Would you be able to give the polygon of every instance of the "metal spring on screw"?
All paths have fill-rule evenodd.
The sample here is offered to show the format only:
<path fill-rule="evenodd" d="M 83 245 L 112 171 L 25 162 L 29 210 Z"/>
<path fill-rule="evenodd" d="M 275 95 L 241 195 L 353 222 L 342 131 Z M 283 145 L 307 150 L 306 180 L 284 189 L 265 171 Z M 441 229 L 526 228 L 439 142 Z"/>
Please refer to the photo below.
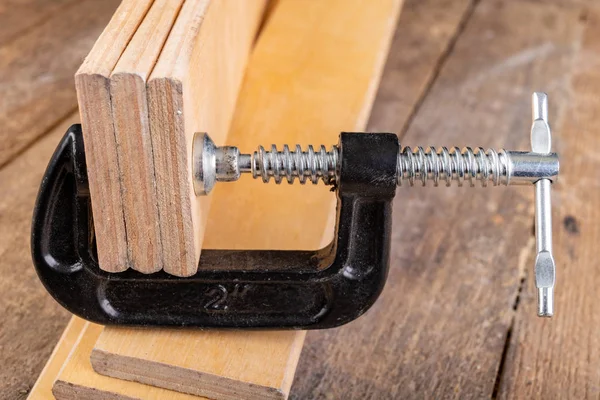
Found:
<path fill-rule="evenodd" d="M 316 185 L 320 178 L 327 185 L 335 183 L 336 177 L 336 170 L 338 162 L 338 150 L 336 146 L 332 146 L 330 151 L 326 150 L 325 146 L 321 145 L 319 151 L 315 152 L 313 146 L 308 145 L 306 151 L 302 151 L 300 144 L 295 146 L 295 151 L 290 151 L 288 145 L 284 145 L 282 151 L 278 151 L 275 145 L 272 145 L 270 151 L 266 151 L 263 146 L 259 146 L 257 151 L 253 153 L 251 165 L 252 174 L 253 178 L 262 177 L 263 182 L 269 182 L 272 177 L 278 185 L 285 178 L 291 185 L 297 177 L 301 184 L 305 184 L 307 180 Z"/>
<path fill-rule="evenodd" d="M 434 186 L 438 186 L 439 181 L 446 181 L 446 186 L 450 186 L 453 180 L 461 187 L 464 181 L 468 181 L 471 186 L 475 186 L 475 181 L 480 181 L 482 186 L 486 187 L 489 180 L 495 186 L 502 184 L 508 185 L 510 176 L 509 157 L 505 150 L 498 151 L 491 149 L 486 152 L 481 148 L 476 148 L 474 152 L 469 146 L 461 151 L 456 146 L 449 149 L 445 147 L 438 148 L 429 147 L 425 151 L 423 147 L 418 147 L 413 150 L 407 146 L 402 149 L 397 160 L 397 185 L 401 186 L 407 182 L 411 187 L 419 180 L 424 187 L 428 180 L 433 180 Z"/>

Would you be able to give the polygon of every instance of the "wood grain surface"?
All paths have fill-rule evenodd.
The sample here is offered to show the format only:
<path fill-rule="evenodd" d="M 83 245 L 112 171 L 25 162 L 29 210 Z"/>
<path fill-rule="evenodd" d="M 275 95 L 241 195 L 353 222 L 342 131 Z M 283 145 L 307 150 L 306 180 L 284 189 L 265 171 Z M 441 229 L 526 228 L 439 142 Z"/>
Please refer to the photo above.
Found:
<path fill-rule="evenodd" d="M 530 120 L 529 94 L 534 90 L 546 90 L 550 97 L 550 115 L 556 149 L 561 153 L 562 173 L 554 191 L 554 230 L 558 274 L 555 317 L 549 321 L 537 320 L 532 274 L 533 250 L 533 192 L 525 188 L 429 188 L 399 189 L 395 204 L 392 270 L 383 296 L 363 318 L 335 330 L 309 333 L 291 396 L 295 399 L 318 398 L 535 398 L 539 399 L 598 398 L 600 344 L 595 335 L 600 323 L 593 304 L 600 300 L 598 266 L 593 255 L 598 232 L 598 189 L 592 174 L 597 162 L 594 152 L 597 140 L 600 49 L 597 44 L 600 22 L 596 0 L 463 0 L 408 0 L 405 5 L 369 125 L 372 129 L 401 132 L 403 144 L 476 145 L 527 149 Z M 67 315 L 44 291 L 32 270 L 28 247 L 30 215 L 39 180 L 57 140 L 67 128 L 64 124 L 0 169 L 0 187 L 9 189 L 0 199 L 0 306 L 3 310 L 0 329 L 0 398 L 17 399 L 25 397 L 66 323 Z M 12 43 L 34 32 L 26 28 L 25 33 L 0 47 L 13 46 L 11 51 L 23 51 L 23 60 L 35 60 L 36 52 Z M 5 80 L 8 91 L 18 87 L 20 79 Z M 46 127 L 33 134 L 27 145 L 48 131 Z M 0 101 L 0 114 L 10 106 Z"/>
<path fill-rule="evenodd" d="M 23 30 L 18 23 L 3 24 L 1 19 L 10 20 L 8 16 L 0 17 L 0 32 L 5 32 L 7 40 L 0 39 L 0 141 L 0 166 L 5 164 L 60 121 L 76 109 L 75 91 L 73 85 L 73 74 L 106 24 L 118 1 L 114 0 L 104 1 L 82 0 L 49 14 L 47 18 Z M 16 7 L 19 12 L 14 18 L 26 19 L 29 14 L 22 11 L 24 4 Z M 10 13 L 11 5 L 7 4 L 4 13 Z M 8 40 L 10 28 L 15 36 Z"/>
<path fill-rule="evenodd" d="M 45 2 L 37 1 L 17 2 L 1 2 L 0 30 L 6 39 L 0 41 L 0 161 L 0 273 L 0 358 L 2 367 L 0 371 L 0 399 L 24 398 L 35 381 L 63 330 L 69 316 L 45 291 L 38 279 L 32 266 L 29 245 L 31 214 L 43 172 L 59 140 L 70 124 L 77 122 L 75 89 L 73 83 L 73 75 L 114 11 L 118 1 L 88 1 L 74 2 L 48 13 L 41 21 L 36 13 L 44 2 L 50 7 L 56 7 L 65 2 Z M 11 22 L 15 18 L 26 19 L 30 16 L 37 22 Z M 29 12 L 24 12 L 26 3 L 30 6 Z"/>
<path fill-rule="evenodd" d="M 73 0 L 55 0 L 51 1 L 43 0 L 5 0 L 0 5 L 0 45 L 24 35 L 28 31 L 34 29 L 37 25 L 42 24 L 56 14 L 64 12 L 66 8 L 76 2 Z"/>

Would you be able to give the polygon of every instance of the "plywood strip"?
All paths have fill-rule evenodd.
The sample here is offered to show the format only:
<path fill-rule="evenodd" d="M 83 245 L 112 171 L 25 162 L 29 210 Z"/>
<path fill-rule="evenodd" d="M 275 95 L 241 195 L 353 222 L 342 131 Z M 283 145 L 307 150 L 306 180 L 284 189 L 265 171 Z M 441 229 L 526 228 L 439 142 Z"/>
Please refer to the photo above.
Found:
<path fill-rule="evenodd" d="M 234 0 L 209 1 L 205 0 L 186 1 L 186 2 L 152 73 L 148 85 L 149 118 L 153 150 L 163 255 L 165 271 L 178 276 L 189 276 L 197 271 L 210 197 L 197 198 L 193 192 L 191 168 L 191 145 L 194 132 L 209 132 L 217 143 L 222 143 L 226 137 L 249 53 L 265 8 L 265 0 L 238 1 Z"/>
<path fill-rule="evenodd" d="M 77 341 L 66 362 L 60 372 L 51 392 L 58 400 L 78 400 L 82 399 L 91 400 L 161 400 L 165 399 L 180 400 L 203 400 L 198 397 L 140 384 L 108 377 L 100 375 L 94 372 L 90 364 L 89 355 L 93 346 L 104 327 L 86 321 Z"/>
<path fill-rule="evenodd" d="M 119 177 L 122 187 L 121 198 L 123 206 L 123 217 L 126 226 L 128 259 L 131 268 L 144 273 L 151 273 L 162 269 L 163 263 L 155 180 L 155 172 L 148 114 L 148 102 L 146 88 L 146 82 L 156 62 L 183 3 L 183 0 L 155 0 L 150 9 L 120 58 L 110 76 L 110 88 L 113 123 L 119 170 Z"/>
<path fill-rule="evenodd" d="M 120 178 L 110 96 L 110 74 L 152 4 L 152 0 L 124 0 L 75 75 L 75 81 L 83 131 L 89 182 L 99 263 L 102 269 L 111 272 L 118 272 L 127 269 L 129 265 L 127 246 L 127 237 L 122 199 L 122 187 Z"/>
<path fill-rule="evenodd" d="M 401 5 L 398 0 L 372 2 L 359 0 L 347 1 L 310 2 L 295 0 L 281 0 L 267 23 L 252 54 L 237 105 L 229 141 L 246 150 L 261 142 L 335 143 L 341 130 L 364 130 Z M 97 371 L 108 375 L 221 399 L 237 398 L 242 392 L 246 398 L 284 398 L 288 395 L 304 338 L 304 332 L 204 332 L 196 330 L 148 330 L 109 327 L 104 330 L 92 353 L 92 364 Z M 205 243 L 215 247 L 254 248 L 315 248 L 330 240 L 332 235 L 335 197 L 326 186 L 263 185 L 260 181 L 243 180 L 216 188 Z"/>

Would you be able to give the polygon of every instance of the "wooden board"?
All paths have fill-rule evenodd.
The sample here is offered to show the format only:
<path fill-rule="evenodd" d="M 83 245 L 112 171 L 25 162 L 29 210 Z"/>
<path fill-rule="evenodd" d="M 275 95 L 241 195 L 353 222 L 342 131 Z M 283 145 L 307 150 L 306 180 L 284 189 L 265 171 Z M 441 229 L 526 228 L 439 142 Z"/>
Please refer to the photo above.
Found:
<path fill-rule="evenodd" d="M 189 276 L 197 271 L 210 197 L 196 197 L 193 190 L 191 167 L 192 141 L 194 132 L 208 132 L 217 143 L 222 143 L 226 138 L 247 60 L 265 8 L 265 0 L 238 1 L 234 0 L 213 1 L 198 0 L 186 2 L 151 75 L 148 84 L 149 118 L 154 160 L 158 211 L 165 272 L 180 276 Z"/>
<path fill-rule="evenodd" d="M 135 330 L 124 328 L 105 329 L 91 351 L 91 363 L 96 373 L 138 382 L 213 399 L 282 399 L 287 397 L 293 380 L 295 369 L 304 342 L 305 332 L 283 332 L 279 331 L 261 332 L 211 331 L 207 332 L 184 330 Z M 87 385 L 87 381 L 83 379 L 82 384 Z"/>
<path fill-rule="evenodd" d="M 55 380 L 71 352 L 78 342 L 86 326 L 87 322 L 80 318 L 73 316 L 69 322 L 46 364 L 35 384 L 29 393 L 28 400 L 41 400 L 53 398 L 52 390 Z"/>
<path fill-rule="evenodd" d="M 129 267 L 144 273 L 152 273 L 162 269 L 163 262 L 156 191 L 154 162 L 148 115 L 148 101 L 146 89 L 146 82 L 156 62 L 183 3 L 183 0 L 155 0 L 118 61 L 110 76 L 110 91 L 115 141 L 120 180 L 122 187 L 121 195 L 123 219 L 125 223 Z"/>
<path fill-rule="evenodd" d="M 28 30 L 33 29 L 36 25 L 44 23 L 54 15 L 65 10 L 73 2 L 69 0 L 60 0 L 50 1 L 42 0 L 12 1 L 8 0 L 4 4 L 0 5 L 0 45 L 26 34 Z"/>
<path fill-rule="evenodd" d="M 141 400 L 160 400 L 164 399 L 175 400 L 203 400 L 198 397 L 118 379 L 108 377 L 95 373 L 90 364 L 89 355 L 93 346 L 104 327 L 86 321 L 84 326 L 74 347 L 70 354 L 66 363 L 60 371 L 51 393 L 59 400 Z"/>
<path fill-rule="evenodd" d="M 230 140 L 246 149 L 252 144 L 273 138 L 283 142 L 315 142 L 318 136 L 327 143 L 335 143 L 340 130 L 362 130 L 365 126 L 400 8 L 400 0 L 381 1 L 376 4 L 356 0 L 350 6 L 347 1 L 311 2 L 282 0 L 274 11 L 259 39 L 250 60 L 232 125 Z M 204 332 L 196 330 L 155 330 L 106 328 L 96 344 L 91 358 L 94 369 L 104 374 L 220 399 L 234 398 L 242 394 L 246 398 L 283 398 L 288 395 L 305 332 Z M 215 190 L 206 243 L 222 247 L 268 248 L 284 226 L 291 232 L 278 243 L 287 248 L 317 247 L 331 239 L 334 196 L 324 185 L 303 187 L 302 198 L 323 214 L 322 218 L 307 219 L 292 215 L 283 222 L 272 223 L 270 214 L 280 214 L 296 205 L 301 208 L 304 203 L 290 200 L 290 193 L 298 193 L 295 186 L 268 186 L 258 182 L 245 182 L 221 186 Z M 254 233 L 262 226 L 275 230 L 274 234 L 258 235 Z M 239 231 L 231 233 L 229 224 L 239 226 Z M 315 234 L 299 234 L 303 229 Z M 233 207 L 232 199 L 238 203 Z"/>
<path fill-rule="evenodd" d="M 72 5 L 61 12 L 50 12 L 47 19 L 32 25 L 23 31 L 17 26 L 9 34 L 9 28 L 14 24 L 3 24 L 9 17 L 0 18 L 0 86 L 1 90 L 0 111 L 0 168 L 22 152 L 36 140 L 76 109 L 75 93 L 73 89 L 72 75 L 110 17 L 118 2 L 113 0 L 99 2 L 92 0 L 83 0 Z M 8 35 L 16 35 L 7 40 L 1 40 L 3 30 Z M 26 13 L 35 19 L 35 12 Z"/>
<path fill-rule="evenodd" d="M 123 187 L 121 183 L 110 97 L 110 74 L 152 4 L 152 0 L 123 0 L 76 74 L 75 79 L 79 109 L 81 116 L 91 198 L 99 265 L 105 270 L 111 272 L 123 271 L 129 267 L 129 261 L 127 245 L 127 236 L 122 198 Z"/>
<path fill-rule="evenodd" d="M 600 143 L 597 128 L 600 119 L 598 94 L 600 90 L 600 71 L 597 66 L 600 48 L 597 38 L 600 33 L 600 9 L 582 10 L 571 8 L 562 12 L 561 20 L 579 22 L 583 31 L 581 40 L 573 47 L 579 51 L 569 64 L 562 79 L 569 84 L 562 99 L 550 96 L 554 149 L 558 151 L 561 158 L 561 170 L 558 183 L 552 186 L 554 246 L 557 263 L 557 286 L 555 292 L 555 316 L 549 321 L 530 317 L 536 306 L 536 293 L 533 276 L 528 272 L 513 326 L 507 345 L 506 356 L 498 398 L 503 399 L 521 398 L 526 399 L 593 399 L 598 397 L 600 381 L 600 344 L 597 333 L 600 328 L 600 319 L 596 310 L 600 295 L 597 287 L 600 280 L 600 264 L 595 253 L 600 235 L 600 192 L 596 178 L 590 172 L 600 166 L 600 159 L 594 154 Z M 533 265 L 535 253 L 531 252 L 527 258 L 527 266 Z"/>
<path fill-rule="evenodd" d="M 357 321 L 339 329 L 309 333 L 292 391 L 300 398 L 432 398 L 493 398 L 503 352 L 523 274 L 531 276 L 533 265 L 526 257 L 536 248 L 533 238 L 533 187 L 436 187 L 398 188 L 394 203 L 391 268 L 384 292 L 370 311 Z M 552 107 L 558 107 L 567 100 L 569 71 L 578 35 L 577 16 L 565 9 L 527 2 L 511 2 L 482 0 L 460 30 L 424 100 L 415 111 L 401 140 L 402 145 L 478 146 L 528 150 L 531 121 L 530 95 L 535 90 L 548 89 Z M 404 109 L 400 101 L 385 112 L 379 108 L 379 116 L 390 116 L 370 123 L 378 129 L 399 130 L 404 123 L 395 119 L 391 111 Z M 526 319 L 538 322 L 534 305 L 526 307 Z M 568 277 L 559 271 L 557 296 Z M 562 309 L 557 297 L 557 316 L 562 311 L 568 320 L 570 312 Z M 439 34 L 438 25 L 426 24 L 434 35 Z M 563 364 L 559 358 L 550 358 L 556 369 Z M 509 391 L 508 398 L 518 397 L 521 392 Z M 440 8 L 440 19 L 450 15 Z M 548 393 L 540 398 L 556 398 Z M 554 368 L 540 365 L 535 368 Z"/>
<path fill-rule="evenodd" d="M 77 114 L 71 114 L 70 121 L 61 123 L 45 137 L 13 161 L 0 170 L 0 187 L 9 189 L 2 191 L 0 198 L 0 272 L 3 276 L 0 280 L 0 306 L 3 310 L 0 327 L 0 357 L 4 366 L 0 371 L 0 398 L 11 398 L 24 397 L 28 392 L 51 352 L 68 318 L 68 313 L 63 309 L 59 309 L 56 303 L 42 286 L 32 265 L 29 245 L 31 221 L 31 214 L 43 172 L 58 142 L 71 123 L 77 122 Z"/>

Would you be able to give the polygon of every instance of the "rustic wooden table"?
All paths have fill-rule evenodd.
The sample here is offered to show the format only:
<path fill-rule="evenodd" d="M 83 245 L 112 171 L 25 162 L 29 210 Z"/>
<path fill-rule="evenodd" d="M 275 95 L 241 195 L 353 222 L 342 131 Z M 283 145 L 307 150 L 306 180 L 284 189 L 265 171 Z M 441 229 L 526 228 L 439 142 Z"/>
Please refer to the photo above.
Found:
<path fill-rule="evenodd" d="M 365 316 L 346 326 L 334 330 L 310 332 L 292 390 L 293 399 L 326 398 L 596 398 L 600 397 L 600 315 L 593 307 L 600 298 L 600 266 L 592 252 L 600 231 L 600 187 L 592 173 L 600 166 L 600 157 L 593 156 L 600 142 L 595 130 L 600 117 L 600 6 L 593 0 L 406 0 L 370 123 L 371 130 L 399 132 L 403 144 L 499 147 L 529 149 L 530 93 L 535 90 L 548 91 L 555 149 L 561 154 L 561 177 L 553 192 L 555 251 L 557 261 L 556 316 L 550 321 L 535 317 L 535 293 L 532 278 L 534 250 L 533 223 L 533 188 L 399 188 L 395 203 L 391 272 L 383 296 Z M 21 2 L 0 1 L 0 272 L 0 399 L 25 398 L 70 316 L 48 296 L 35 275 L 29 255 L 30 214 L 42 173 L 60 135 L 45 135 L 54 127 L 77 121 L 73 74 L 119 2 L 115 1 L 30 0 Z"/>

